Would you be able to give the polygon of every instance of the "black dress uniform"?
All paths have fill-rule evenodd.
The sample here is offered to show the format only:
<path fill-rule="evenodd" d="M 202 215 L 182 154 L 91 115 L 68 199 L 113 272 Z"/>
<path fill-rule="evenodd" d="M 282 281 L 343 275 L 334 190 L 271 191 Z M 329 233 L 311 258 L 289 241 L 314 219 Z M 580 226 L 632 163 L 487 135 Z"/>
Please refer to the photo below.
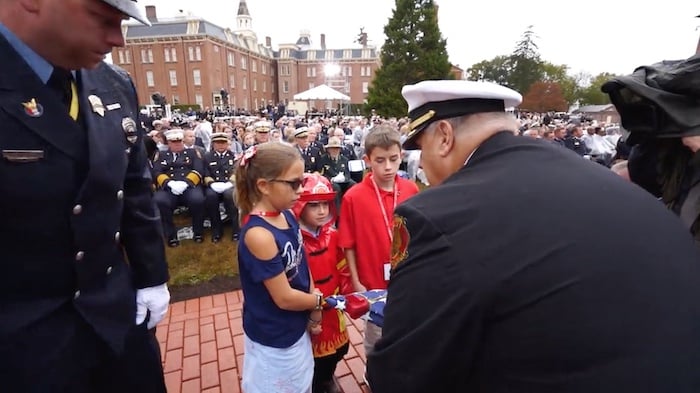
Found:
<path fill-rule="evenodd" d="M 368 359 L 368 376 L 373 392 L 500 392 L 523 393 L 556 392 L 660 392 L 688 393 L 700 391 L 700 255 L 678 219 L 650 195 L 599 166 L 559 149 L 502 131 L 484 142 L 464 167 L 440 184 L 411 198 L 396 209 L 394 223 L 393 269 L 388 289 L 383 336 Z M 573 217 L 571 206 L 577 206 Z"/>
<path fill-rule="evenodd" d="M 589 153 L 590 149 L 588 148 L 583 140 L 575 136 L 572 136 L 564 140 L 565 147 L 573 151 L 579 155 L 579 156 L 583 156 Z"/>
<path fill-rule="evenodd" d="M 232 221 L 232 238 L 237 241 L 239 230 L 240 232 L 238 210 L 234 202 L 234 189 L 232 188 L 227 190 L 222 193 L 218 193 L 209 187 L 214 182 L 224 182 L 231 183 L 231 177 L 235 170 L 235 156 L 231 151 L 227 150 L 221 154 L 213 150 L 205 155 L 205 163 L 207 167 L 207 175 L 205 178 L 205 201 L 207 213 L 212 223 L 212 239 L 217 242 L 223 234 L 223 228 L 219 209 L 219 205 L 222 201 L 228 216 Z"/>
<path fill-rule="evenodd" d="M 168 276 L 157 209 L 152 198 L 151 179 L 144 147 L 144 133 L 138 121 L 138 104 L 134 87 L 127 73 L 103 62 L 92 70 L 80 70 L 75 73 L 79 106 L 77 122 L 71 118 L 65 105 L 0 35 L 0 125 L 0 185 L 0 243 L 2 272 L 0 276 L 0 391 L 7 393 L 82 391 L 91 387 L 86 370 L 104 371 L 98 391 L 165 392 L 157 345 L 148 335 L 145 324 L 135 327 L 136 289 L 158 286 L 168 281 Z"/>
<path fill-rule="evenodd" d="M 185 149 L 177 154 L 169 150 L 165 152 L 161 152 L 155 157 L 153 170 L 156 177 L 157 190 L 154 197 L 159 208 L 165 235 L 170 246 L 178 246 L 176 230 L 173 221 L 174 209 L 181 204 L 187 207 L 191 216 L 195 242 L 201 242 L 203 238 L 203 225 L 205 209 L 204 194 L 200 185 L 204 171 L 204 165 L 203 158 L 196 149 Z M 168 181 L 184 181 L 189 185 L 181 196 L 173 194 L 168 186 Z"/>
<path fill-rule="evenodd" d="M 305 172 L 307 173 L 320 172 L 320 167 L 319 162 L 322 156 L 321 151 L 318 147 L 311 145 L 307 146 L 309 147 L 303 148 L 298 147 L 301 155 L 304 160 L 305 166 Z"/>
<path fill-rule="evenodd" d="M 334 160 L 329 154 L 325 154 L 319 161 L 318 165 L 321 174 L 331 182 L 333 188 L 336 193 L 336 206 L 339 210 L 343 194 L 356 183 L 351 178 L 350 172 L 348 168 L 348 159 L 341 154 Z M 335 182 L 330 180 L 339 174 L 342 173 L 345 179 L 343 182 Z"/>

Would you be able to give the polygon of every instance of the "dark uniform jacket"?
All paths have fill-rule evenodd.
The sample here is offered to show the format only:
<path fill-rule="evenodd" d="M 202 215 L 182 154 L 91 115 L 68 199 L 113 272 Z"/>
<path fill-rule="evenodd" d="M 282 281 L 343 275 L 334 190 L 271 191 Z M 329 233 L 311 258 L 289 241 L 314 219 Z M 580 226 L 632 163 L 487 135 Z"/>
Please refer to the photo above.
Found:
<path fill-rule="evenodd" d="M 393 268 L 388 288 L 383 335 L 368 358 L 368 379 L 373 392 L 498 392 L 521 393 L 560 392 L 656 392 L 692 393 L 700 389 L 700 255 L 678 219 L 647 193 L 596 164 L 549 145 L 503 132 L 491 137 L 480 146 L 466 166 L 437 186 L 427 189 L 397 207 L 394 226 Z"/>
<path fill-rule="evenodd" d="M 348 160 L 344 155 L 339 155 L 337 160 L 333 160 L 327 153 L 326 155 L 322 156 L 319 162 L 318 166 L 321 174 L 330 180 L 330 179 L 334 177 L 340 173 L 344 174 L 346 181 L 350 181 L 350 173 L 348 167 Z"/>
<path fill-rule="evenodd" d="M 229 182 L 232 175 L 233 175 L 235 167 L 235 156 L 231 151 L 227 150 L 220 156 L 215 151 L 207 152 L 204 158 L 206 168 L 205 181 L 207 185 L 212 182 Z"/>
<path fill-rule="evenodd" d="M 304 160 L 305 164 L 305 172 L 310 173 L 320 171 L 319 165 L 319 161 L 322 155 L 321 150 L 316 147 L 310 144 L 306 149 L 302 149 L 298 147 L 301 155 Z"/>
<path fill-rule="evenodd" d="M 192 187 L 198 186 L 202 182 L 205 171 L 204 166 L 203 157 L 198 150 L 192 148 L 186 149 L 179 153 L 174 153 L 169 150 L 165 152 L 159 152 L 154 160 L 153 169 L 156 179 L 156 185 L 161 188 L 165 187 L 169 180 L 185 181 Z"/>
<path fill-rule="evenodd" d="M 41 330 L 61 338 L 65 335 L 66 324 L 57 320 L 57 310 L 75 309 L 114 350 L 121 350 L 127 332 L 135 323 L 135 289 L 161 285 L 168 280 L 159 215 L 152 198 L 151 181 L 134 87 L 125 72 L 104 63 L 92 70 L 80 70 L 76 76 L 79 93 L 80 116 L 77 123 L 70 118 L 67 109 L 54 92 L 48 88 L 6 42 L 0 37 L 0 53 L 4 54 L 0 67 L 0 185 L 0 251 L 0 362 L 9 361 L 15 356 L 6 349 L 8 343 L 41 325 Z M 97 96 L 104 106 L 100 108 L 88 102 L 88 96 Z M 43 348 L 27 348 L 21 351 L 36 351 L 39 357 Z M 33 99 L 37 105 L 33 109 L 23 106 Z"/>

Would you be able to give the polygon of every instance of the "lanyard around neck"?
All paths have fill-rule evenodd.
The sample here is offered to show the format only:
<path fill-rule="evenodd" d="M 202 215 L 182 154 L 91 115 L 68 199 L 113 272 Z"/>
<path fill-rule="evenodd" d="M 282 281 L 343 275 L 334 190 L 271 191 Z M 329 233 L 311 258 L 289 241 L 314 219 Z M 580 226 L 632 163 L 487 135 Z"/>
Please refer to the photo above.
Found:
<path fill-rule="evenodd" d="M 393 242 L 393 232 L 391 222 L 391 218 L 387 212 L 384 205 L 382 198 L 380 194 L 379 188 L 374 178 L 374 174 L 373 173 L 371 181 L 374 187 L 375 192 L 379 206 L 381 210 L 385 225 L 390 241 Z M 393 207 L 391 213 L 392 215 L 395 210 L 397 205 L 398 193 L 398 186 L 395 178 L 393 189 Z"/>

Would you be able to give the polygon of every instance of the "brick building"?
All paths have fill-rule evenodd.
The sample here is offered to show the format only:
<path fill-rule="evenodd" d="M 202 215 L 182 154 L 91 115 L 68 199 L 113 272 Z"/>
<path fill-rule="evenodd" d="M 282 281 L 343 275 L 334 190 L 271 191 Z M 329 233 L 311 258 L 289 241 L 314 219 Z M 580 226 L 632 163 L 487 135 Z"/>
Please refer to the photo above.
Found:
<path fill-rule="evenodd" d="M 295 44 L 280 44 L 278 50 L 273 50 L 270 37 L 266 37 L 264 43 L 259 43 L 253 28 L 253 21 L 245 0 L 240 0 L 235 29 L 221 27 L 199 17 L 185 16 L 163 19 L 158 17 L 155 6 L 145 7 L 152 27 L 129 23 L 122 25 L 127 46 L 112 50 L 113 62 L 128 71 L 133 79 L 142 105 L 151 104 L 153 93 L 161 93 L 171 104 L 191 104 L 203 107 L 215 107 L 224 104 L 223 89 L 231 107 L 253 110 L 272 102 L 293 100 L 293 95 L 324 83 L 351 97 L 351 103 L 360 104 L 364 102 L 373 76 L 380 63 L 378 50 L 366 44 L 366 34 L 361 48 L 326 49 L 324 34 L 320 35 L 320 47 L 312 47 L 311 35 L 304 30 Z M 325 103 L 310 102 L 310 106 L 324 107 Z M 361 33 L 358 41 L 363 42 Z"/>

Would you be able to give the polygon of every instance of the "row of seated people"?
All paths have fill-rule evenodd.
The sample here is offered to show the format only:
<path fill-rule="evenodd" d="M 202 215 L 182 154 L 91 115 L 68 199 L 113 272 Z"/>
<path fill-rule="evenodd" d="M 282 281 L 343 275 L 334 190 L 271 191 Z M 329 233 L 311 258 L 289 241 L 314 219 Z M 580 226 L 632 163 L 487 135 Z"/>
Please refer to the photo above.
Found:
<path fill-rule="evenodd" d="M 208 216 L 211 222 L 212 242 L 216 243 L 222 240 L 223 232 L 223 224 L 219 209 L 222 202 L 227 216 L 231 218 L 232 232 L 232 240 L 237 242 L 239 233 L 238 210 L 234 203 L 233 191 L 234 185 L 233 176 L 238 158 L 229 149 L 229 139 L 225 133 L 216 133 L 212 135 L 212 149 L 208 152 L 198 147 L 186 148 L 183 142 L 183 131 L 178 129 L 172 129 L 165 134 L 169 150 L 157 152 L 152 160 L 152 175 L 156 188 L 154 198 L 159 208 L 165 236 L 170 247 L 177 247 L 179 242 L 173 218 L 176 207 L 183 206 L 187 208 L 192 218 L 192 227 L 195 243 L 204 242 L 204 219 Z M 331 181 L 338 195 L 336 202 L 338 209 L 343 194 L 356 182 L 352 179 L 358 175 L 350 172 L 347 158 L 339 154 L 341 142 L 332 136 L 325 147 L 327 153 L 308 167 L 312 171 L 321 173 Z M 300 151 L 307 164 L 311 164 L 308 158 L 300 147 Z"/>

